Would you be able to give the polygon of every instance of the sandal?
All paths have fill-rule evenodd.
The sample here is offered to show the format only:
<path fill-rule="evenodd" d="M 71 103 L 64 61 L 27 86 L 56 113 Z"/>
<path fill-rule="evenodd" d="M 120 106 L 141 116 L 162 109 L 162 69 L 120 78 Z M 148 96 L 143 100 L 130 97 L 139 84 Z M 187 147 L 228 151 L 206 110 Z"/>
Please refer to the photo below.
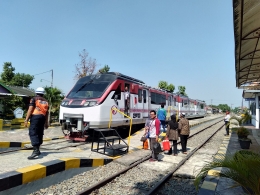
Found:
<path fill-rule="evenodd" d="M 183 154 L 187 154 L 187 152 L 183 152 Z"/>

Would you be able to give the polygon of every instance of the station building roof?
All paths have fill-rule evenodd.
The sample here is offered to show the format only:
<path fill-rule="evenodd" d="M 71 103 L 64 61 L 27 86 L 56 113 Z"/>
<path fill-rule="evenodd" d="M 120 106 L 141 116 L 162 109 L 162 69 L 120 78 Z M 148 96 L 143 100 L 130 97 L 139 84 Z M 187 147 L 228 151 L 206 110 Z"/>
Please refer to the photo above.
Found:
<path fill-rule="evenodd" d="M 255 98 L 256 94 L 260 94 L 260 90 L 244 90 L 243 92 L 243 96 L 242 94 L 243 98 L 247 99 L 250 98 Z"/>
<path fill-rule="evenodd" d="M 234 26 L 235 48 L 235 59 L 236 81 L 236 87 L 239 87 L 250 82 L 260 82 L 260 31 L 260 0 L 233 0 L 233 16 Z"/>
<path fill-rule="evenodd" d="M 18 86 L 9 86 L 4 84 L 0 82 L 0 97 L 3 97 L 14 94 L 15 95 L 25 97 L 30 97 L 35 96 L 35 93 L 31 90 L 30 89 Z"/>

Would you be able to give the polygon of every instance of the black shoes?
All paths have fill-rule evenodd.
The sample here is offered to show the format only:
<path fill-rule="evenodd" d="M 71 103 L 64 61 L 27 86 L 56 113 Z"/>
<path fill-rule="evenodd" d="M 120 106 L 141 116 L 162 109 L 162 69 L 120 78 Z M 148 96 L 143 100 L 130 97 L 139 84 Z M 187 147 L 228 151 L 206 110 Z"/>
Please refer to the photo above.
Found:
<path fill-rule="evenodd" d="M 34 146 L 33 149 L 34 149 L 32 155 L 27 158 L 30 160 L 34 159 L 38 158 L 38 157 L 41 153 L 39 149 L 39 146 Z"/>

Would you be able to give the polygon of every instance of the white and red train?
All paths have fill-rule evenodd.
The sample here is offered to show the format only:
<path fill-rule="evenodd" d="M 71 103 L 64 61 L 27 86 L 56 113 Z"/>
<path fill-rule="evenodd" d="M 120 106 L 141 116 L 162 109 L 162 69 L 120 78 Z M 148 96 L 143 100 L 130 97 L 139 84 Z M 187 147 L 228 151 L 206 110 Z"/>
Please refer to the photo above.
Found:
<path fill-rule="evenodd" d="M 139 124 L 144 123 L 149 116 L 150 110 L 156 110 L 160 108 L 161 104 L 164 104 L 169 116 L 174 113 L 185 113 L 187 118 L 191 118 L 204 117 L 206 114 L 206 106 L 204 101 L 197 100 L 155 88 L 149 87 L 143 82 L 137 79 L 119 73 L 111 72 L 101 74 L 97 74 L 84 77 L 79 80 L 61 103 L 60 108 L 59 119 L 62 124 L 62 128 L 71 132 L 83 132 L 88 129 L 101 128 L 107 128 L 110 120 L 110 113 L 112 108 L 114 107 L 123 112 L 126 112 L 125 98 L 124 95 L 125 87 L 127 86 L 130 94 L 128 114 L 132 119 L 133 124 Z M 112 118 L 111 127 L 116 127 L 129 125 L 129 119 L 125 117 L 125 116 L 114 110 L 112 113 Z"/>

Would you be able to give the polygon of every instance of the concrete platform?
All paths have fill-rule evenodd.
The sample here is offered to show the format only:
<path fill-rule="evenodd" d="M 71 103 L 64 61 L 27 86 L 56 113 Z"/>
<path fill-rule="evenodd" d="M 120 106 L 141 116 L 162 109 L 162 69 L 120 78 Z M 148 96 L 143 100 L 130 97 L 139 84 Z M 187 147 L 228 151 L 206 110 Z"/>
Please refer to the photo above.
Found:
<path fill-rule="evenodd" d="M 231 187 L 237 184 L 232 180 L 228 178 L 219 177 L 215 176 L 214 172 L 221 172 L 222 168 L 217 168 L 219 169 L 210 170 L 207 175 L 199 191 L 198 195 L 211 195 L 220 194 L 222 195 L 245 194 L 241 187 L 240 186 L 236 187 Z M 233 154 L 238 151 L 242 150 L 238 141 L 238 138 L 236 134 L 234 134 L 230 133 L 230 136 L 225 137 L 220 148 L 219 148 L 218 152 L 215 156 L 216 159 L 219 155 L 226 155 Z M 247 136 L 252 140 L 252 143 L 249 150 L 258 153 L 260 152 L 260 129 L 257 129 L 250 125 L 245 126 L 245 127 L 252 130 L 252 135 Z"/>
<path fill-rule="evenodd" d="M 119 161 L 122 156 L 126 157 L 127 160 L 120 162 L 131 164 L 139 159 L 150 155 L 150 150 L 142 151 L 142 143 L 140 140 L 144 132 L 143 128 L 134 134 L 128 138 L 125 139 L 126 144 L 130 141 L 128 154 L 111 157 L 90 151 L 91 144 L 78 145 L 77 147 L 73 146 L 61 149 L 56 145 L 52 147 L 43 145 L 41 147 L 41 154 L 38 159 L 33 160 L 29 160 L 26 158 L 32 154 L 32 150 L 24 150 L 17 152 L 8 153 L 0 155 L 0 191 L 6 189 L 11 188 L 26 183 L 40 179 L 48 175 L 53 174 L 66 169 L 75 168 L 83 166 L 101 166 L 116 159 Z M 0 146 L 3 145 L 3 140 L 11 142 L 19 142 L 23 143 L 29 139 L 28 134 L 28 129 L 26 130 L 20 130 L 0 132 Z M 176 157 L 168 155 L 161 155 L 163 162 L 154 162 L 153 167 L 160 169 L 164 169 L 168 166 L 173 165 L 181 161 L 186 156 L 182 154 Z M 62 137 L 62 132 L 58 126 L 45 130 L 44 138 L 50 140 L 56 137 Z M 213 116 L 189 121 L 191 126 L 195 126 L 207 121 L 213 120 L 223 116 Z M 63 139 L 51 141 L 58 143 L 64 141 Z M 165 136 L 165 132 L 160 135 L 161 140 Z M 151 166 L 149 163 L 145 166 Z"/>

